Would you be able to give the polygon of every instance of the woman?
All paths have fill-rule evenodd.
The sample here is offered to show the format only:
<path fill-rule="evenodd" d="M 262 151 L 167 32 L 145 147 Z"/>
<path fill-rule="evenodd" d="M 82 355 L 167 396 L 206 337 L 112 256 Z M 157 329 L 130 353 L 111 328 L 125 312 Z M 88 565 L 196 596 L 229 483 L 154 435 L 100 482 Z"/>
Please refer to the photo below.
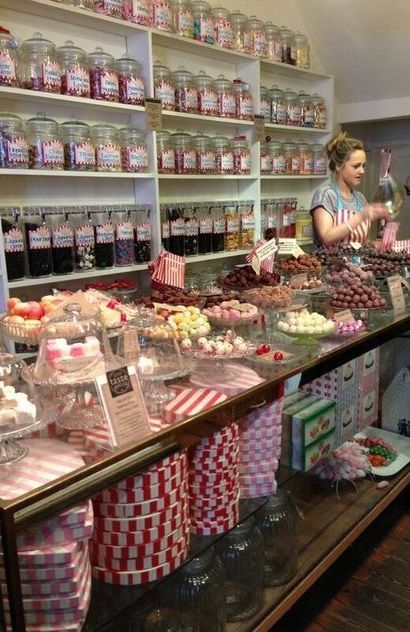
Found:
<path fill-rule="evenodd" d="M 365 242 L 372 222 L 379 219 L 389 219 L 388 210 L 384 204 L 368 204 L 363 194 L 355 190 L 360 184 L 363 176 L 366 159 L 363 143 L 359 140 L 348 137 L 346 133 L 340 132 L 325 146 L 329 162 L 329 168 L 332 173 L 330 180 L 317 190 L 313 196 L 311 212 L 312 217 L 314 238 L 316 244 L 329 247 L 339 243 Z"/>

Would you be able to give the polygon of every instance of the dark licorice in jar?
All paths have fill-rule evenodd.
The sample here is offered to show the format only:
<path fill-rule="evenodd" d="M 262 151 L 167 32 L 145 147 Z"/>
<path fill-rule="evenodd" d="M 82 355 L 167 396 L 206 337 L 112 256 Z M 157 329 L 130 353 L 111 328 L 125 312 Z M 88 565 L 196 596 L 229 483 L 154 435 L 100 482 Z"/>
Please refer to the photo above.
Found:
<path fill-rule="evenodd" d="M 135 263 L 142 263 L 149 262 L 151 258 L 151 239 L 141 239 L 139 234 L 138 227 L 134 227 L 134 245 Z"/>
<path fill-rule="evenodd" d="M 95 243 L 95 263 L 97 268 L 104 268 L 113 267 L 114 263 L 114 250 L 112 244 L 100 243 Z"/>
<path fill-rule="evenodd" d="M 53 272 L 56 274 L 68 274 L 73 272 L 73 265 L 72 248 L 68 247 L 61 247 L 57 248 L 52 248 L 52 258 Z"/>
<path fill-rule="evenodd" d="M 28 245 L 28 263 L 30 276 L 34 277 L 38 277 L 50 275 L 52 271 L 52 259 L 51 246 L 46 248 L 38 248 L 34 249 L 30 248 L 30 239 L 29 235 L 30 231 L 36 231 L 39 229 L 39 225 L 35 223 L 27 222 L 25 224 L 26 242 Z"/>
<path fill-rule="evenodd" d="M 25 276 L 25 271 L 24 250 L 12 251 L 8 251 L 5 247 L 5 256 L 8 280 L 10 281 L 20 279 Z M 17 228 L 12 223 L 3 218 L 1 220 L 4 241 L 7 239 L 7 235 L 11 230 Z"/>
<path fill-rule="evenodd" d="M 184 244 L 185 240 L 185 227 L 184 214 L 183 210 L 173 207 L 169 207 L 167 210 L 167 215 L 169 220 L 170 226 L 169 251 L 174 254 L 181 256 L 184 256 L 185 252 Z"/>

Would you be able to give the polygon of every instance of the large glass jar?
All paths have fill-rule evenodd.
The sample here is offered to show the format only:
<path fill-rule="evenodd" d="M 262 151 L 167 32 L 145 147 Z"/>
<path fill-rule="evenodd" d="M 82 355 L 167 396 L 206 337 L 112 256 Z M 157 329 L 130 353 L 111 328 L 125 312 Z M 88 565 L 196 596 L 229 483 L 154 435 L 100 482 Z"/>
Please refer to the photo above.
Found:
<path fill-rule="evenodd" d="M 93 0 L 93 7 L 94 11 L 110 16 L 115 17 L 122 17 L 122 0 Z"/>
<path fill-rule="evenodd" d="M 327 125 L 327 111 L 325 103 L 324 98 L 315 93 L 311 95 L 313 110 L 313 128 L 325 129 Z"/>
<path fill-rule="evenodd" d="M 217 79 L 214 82 L 217 92 L 218 114 L 219 117 L 228 118 L 236 118 L 236 100 L 232 82 L 224 77 L 223 75 L 219 75 Z"/>
<path fill-rule="evenodd" d="M 267 57 L 267 40 L 265 28 L 263 21 L 254 16 L 250 16 L 250 17 L 246 24 L 244 36 L 245 48 L 245 52 L 257 57 Z"/>
<path fill-rule="evenodd" d="M 296 143 L 292 141 L 288 140 L 283 143 L 283 151 L 285 163 L 285 175 L 298 175 L 300 167 L 299 156 Z"/>
<path fill-rule="evenodd" d="M 65 44 L 57 49 L 57 55 L 59 60 L 61 71 L 61 93 L 66 95 L 90 98 L 90 80 L 86 53 L 82 48 L 75 46 L 73 42 L 68 39 Z"/>
<path fill-rule="evenodd" d="M 29 164 L 30 168 L 35 169 L 64 170 L 64 149 L 59 133 L 58 124 L 55 120 L 46 117 L 42 112 L 33 117 L 26 122 L 27 135 L 29 147 Z"/>
<path fill-rule="evenodd" d="M 305 142 L 299 142 L 297 146 L 298 148 L 299 158 L 300 164 L 299 171 L 300 175 L 308 175 L 312 174 L 313 170 L 313 157 L 310 145 Z"/>
<path fill-rule="evenodd" d="M 145 263 L 151 261 L 151 220 L 150 222 L 151 214 L 151 209 L 149 205 L 143 205 L 134 209 L 131 214 L 134 231 L 134 247 L 135 263 Z"/>
<path fill-rule="evenodd" d="M 214 44 L 214 24 L 211 12 L 211 7 L 208 2 L 201 0 L 194 0 L 192 3 L 193 14 L 194 18 L 194 39 L 210 44 Z"/>
<path fill-rule="evenodd" d="M 225 598 L 227 617 L 228 622 L 242 621 L 251 618 L 261 609 L 263 602 L 264 564 L 263 539 L 252 515 L 226 534 L 216 544 L 216 550 L 221 560 L 225 573 Z"/>
<path fill-rule="evenodd" d="M 169 223 L 169 251 L 174 254 L 181 256 L 184 256 L 185 250 L 185 210 L 183 205 L 177 205 L 167 205 L 167 209 L 166 211 Z"/>
<path fill-rule="evenodd" d="M 306 127 L 310 128 L 313 127 L 314 120 L 312 99 L 310 95 L 306 93 L 303 90 L 299 92 L 298 96 L 300 108 L 300 124 L 302 127 Z"/>
<path fill-rule="evenodd" d="M 31 207 L 23 209 L 23 220 L 27 253 L 29 275 L 34 278 L 51 275 L 52 270 L 51 241 L 51 234 L 46 222 L 43 209 Z"/>
<path fill-rule="evenodd" d="M 132 173 L 143 173 L 148 171 L 148 158 L 147 147 L 143 131 L 137 128 L 129 127 L 125 127 L 118 129 L 117 134 L 121 152 L 121 159 L 122 171 Z"/>
<path fill-rule="evenodd" d="M 29 148 L 23 126 L 23 120 L 16 115 L 6 112 L 0 112 L 0 168 L 29 168 Z"/>
<path fill-rule="evenodd" d="M 157 29 L 162 31 L 169 32 L 173 32 L 174 28 L 173 21 L 173 15 L 170 0 L 152 0 L 152 26 Z"/>
<path fill-rule="evenodd" d="M 286 107 L 284 91 L 277 86 L 278 85 L 273 85 L 269 91 L 271 102 L 271 122 L 275 124 L 286 125 L 287 117 L 287 109 Z"/>
<path fill-rule="evenodd" d="M 245 201 L 238 203 L 238 211 L 240 219 L 240 249 L 249 249 L 253 247 L 255 242 L 255 219 L 253 203 Z"/>
<path fill-rule="evenodd" d="M 172 141 L 175 153 L 175 172 L 178 174 L 182 174 L 187 175 L 196 173 L 196 153 L 192 143 L 192 137 L 188 134 L 180 131 L 172 135 Z"/>
<path fill-rule="evenodd" d="M 237 206 L 234 202 L 223 203 L 223 210 L 225 222 L 224 250 L 230 252 L 238 250 L 240 246 L 240 219 Z"/>
<path fill-rule="evenodd" d="M 312 175 L 326 175 L 327 171 L 327 163 L 325 151 L 324 146 L 320 144 L 312 144 L 310 148 L 312 153 Z"/>
<path fill-rule="evenodd" d="M 35 33 L 31 38 L 22 42 L 19 51 L 18 72 L 19 82 L 21 87 L 38 91 L 44 91 L 52 93 L 60 93 L 61 89 L 61 69 L 56 52 L 54 43 L 44 38 L 41 33 Z"/>
<path fill-rule="evenodd" d="M 197 113 L 198 111 L 198 96 L 197 89 L 194 83 L 194 77 L 192 73 L 184 68 L 182 66 L 172 74 L 175 90 L 175 110 L 180 112 Z"/>
<path fill-rule="evenodd" d="M 211 140 L 209 136 L 199 133 L 192 137 L 192 146 L 196 154 L 196 173 L 203 175 L 210 175 L 216 173 L 216 161 L 215 152 L 211 144 Z"/>
<path fill-rule="evenodd" d="M 286 490 L 279 488 L 275 496 L 271 496 L 265 505 L 260 507 L 255 514 L 256 523 L 262 535 L 264 544 L 264 586 L 276 586 L 286 583 L 296 574 L 297 568 L 298 547 L 297 538 L 299 523 L 299 515 L 292 498 Z"/>
<path fill-rule="evenodd" d="M 64 148 L 64 165 L 66 170 L 73 171 L 91 171 L 95 170 L 96 163 L 94 146 L 91 141 L 90 127 L 85 123 L 76 120 L 63 122 L 60 126 L 60 133 Z"/>
<path fill-rule="evenodd" d="M 134 264 L 134 228 L 131 215 L 132 207 L 123 207 L 114 210 L 112 214 L 112 219 L 114 227 L 115 251 L 115 262 L 117 266 L 126 266 Z"/>
<path fill-rule="evenodd" d="M 239 175 L 250 175 L 251 171 L 251 156 L 249 143 L 246 137 L 239 137 L 233 139 L 232 144 L 233 151 L 234 169 L 234 174 Z"/>
<path fill-rule="evenodd" d="M 175 110 L 175 87 L 171 69 L 157 61 L 155 62 L 153 67 L 154 87 L 154 97 L 162 101 L 162 109 L 167 110 Z"/>
<path fill-rule="evenodd" d="M 196 209 L 191 207 L 192 208 L 186 208 L 184 213 L 185 217 L 185 228 L 184 251 L 186 256 L 196 256 L 198 253 L 199 225 L 199 221 L 196 213 Z"/>
<path fill-rule="evenodd" d="M 234 172 L 233 152 L 231 143 L 229 139 L 223 136 L 211 138 L 211 144 L 215 152 L 216 168 L 216 173 L 222 175 L 226 175 L 233 174 Z"/>
<path fill-rule="evenodd" d="M 24 240 L 20 218 L 20 210 L 16 208 L 9 208 L 5 209 L 0 209 L 1 213 L 1 221 L 3 240 L 3 244 L 7 273 L 7 280 L 12 281 L 24 278 L 25 274 L 25 265 Z"/>
<path fill-rule="evenodd" d="M 0 86 L 17 87 L 19 82 L 17 76 L 17 43 L 8 30 L 0 26 Z"/>
<path fill-rule="evenodd" d="M 74 233 L 73 228 L 69 223 L 69 213 L 63 208 L 57 208 L 53 209 L 49 209 L 47 213 L 46 220 L 51 233 L 51 242 L 52 264 L 53 272 L 58 275 L 63 274 L 69 274 L 73 272 L 74 268 Z"/>
<path fill-rule="evenodd" d="M 225 247 L 225 237 L 226 225 L 223 207 L 221 203 L 214 203 L 211 208 L 211 213 L 213 225 L 212 232 L 212 252 L 220 252 L 224 251 Z"/>
<path fill-rule="evenodd" d="M 232 25 L 233 33 L 233 48 L 240 52 L 246 52 L 245 41 L 245 32 L 248 19 L 246 15 L 236 11 L 231 13 L 230 14 L 230 20 Z"/>
<path fill-rule="evenodd" d="M 282 175 L 286 173 L 285 163 L 284 148 L 282 143 L 276 140 L 273 140 L 268 143 L 269 152 L 271 157 L 271 173 L 275 175 Z"/>
<path fill-rule="evenodd" d="M 236 106 L 236 118 L 243 120 L 253 120 L 254 111 L 253 110 L 253 103 L 252 96 L 249 85 L 239 79 L 235 79 L 233 82 L 233 88 L 235 96 Z"/>
<path fill-rule="evenodd" d="M 289 89 L 285 91 L 284 98 L 286 110 L 286 124 L 290 126 L 300 126 L 301 115 L 301 111 L 298 96 L 293 90 Z"/>
<path fill-rule="evenodd" d="M 115 60 L 114 68 L 118 76 L 119 92 L 119 102 L 121 103 L 133 105 L 144 105 L 145 96 L 145 92 L 142 68 L 140 64 L 134 59 L 125 56 Z"/>
<path fill-rule="evenodd" d="M 194 22 L 192 4 L 190 0 L 171 0 L 171 5 L 173 13 L 173 17 L 174 29 L 177 34 L 183 37 L 194 38 Z"/>
<path fill-rule="evenodd" d="M 116 128 L 112 125 L 108 124 L 98 124 L 91 127 L 91 135 L 92 141 L 95 147 L 96 163 L 96 170 L 114 172 L 121 171 L 121 152 Z"/>
<path fill-rule="evenodd" d="M 305 69 L 310 69 L 310 49 L 308 39 L 306 35 L 301 33 L 296 33 L 295 36 L 296 60 L 296 66 Z"/>
<path fill-rule="evenodd" d="M 272 157 L 270 151 L 268 142 L 260 142 L 260 174 L 271 174 L 272 170 Z"/>
<path fill-rule="evenodd" d="M 113 267 L 114 263 L 114 227 L 111 218 L 111 213 L 106 209 L 100 209 L 92 211 L 91 215 L 92 223 L 94 227 L 95 235 L 95 264 L 97 269 L 104 269 Z"/>
<path fill-rule="evenodd" d="M 198 75 L 194 78 L 194 82 L 197 88 L 199 113 L 202 115 L 213 116 L 218 116 L 218 97 L 213 78 L 201 70 Z"/>
<path fill-rule="evenodd" d="M 232 49 L 234 45 L 234 33 L 231 18 L 230 20 L 229 10 L 223 7 L 219 6 L 211 9 L 214 25 L 214 30 L 215 44 L 225 48 Z"/>
<path fill-rule="evenodd" d="M 72 211 L 69 216 L 70 224 L 74 231 L 74 250 L 75 270 L 78 272 L 86 272 L 95 268 L 95 234 L 91 214 L 86 208 L 77 208 Z"/>
<path fill-rule="evenodd" d="M 114 102 L 119 102 L 119 92 L 118 77 L 114 67 L 114 59 L 112 55 L 103 51 L 102 47 L 97 47 L 95 51 L 87 55 L 87 63 L 89 68 L 90 78 L 90 91 L 92 99 Z"/>
<path fill-rule="evenodd" d="M 175 173 L 175 152 L 171 133 L 167 131 L 160 131 L 156 133 L 157 151 L 157 169 L 159 174 L 171 174 Z"/>
<path fill-rule="evenodd" d="M 282 41 L 282 62 L 292 65 L 296 65 L 296 51 L 295 36 L 294 32 L 286 27 L 282 26 L 280 30 Z"/>
<path fill-rule="evenodd" d="M 197 206 L 197 213 L 199 220 L 199 226 L 198 249 L 199 254 L 207 254 L 212 252 L 212 244 L 213 222 L 211 212 L 209 205 L 205 203 Z"/>
<path fill-rule="evenodd" d="M 266 22 L 265 26 L 267 42 L 267 58 L 271 61 L 282 62 L 282 40 L 279 27 L 275 25 L 270 22 Z"/>
<path fill-rule="evenodd" d="M 129 21 L 145 26 L 151 26 L 152 18 L 152 0 L 122 0 L 122 13 L 124 18 Z"/>
<path fill-rule="evenodd" d="M 271 100 L 268 88 L 262 85 L 261 84 L 260 91 L 260 99 L 259 114 L 264 117 L 265 121 L 269 122 L 271 118 Z"/>

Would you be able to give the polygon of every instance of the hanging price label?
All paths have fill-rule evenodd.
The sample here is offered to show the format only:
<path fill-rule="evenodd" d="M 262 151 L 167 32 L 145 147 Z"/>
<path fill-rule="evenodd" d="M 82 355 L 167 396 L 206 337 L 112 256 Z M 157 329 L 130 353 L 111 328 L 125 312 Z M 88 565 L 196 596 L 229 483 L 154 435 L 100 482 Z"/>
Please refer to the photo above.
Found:
<path fill-rule="evenodd" d="M 266 137 L 265 134 L 265 120 L 264 116 L 260 115 L 254 115 L 254 134 L 253 134 L 255 143 L 256 142 L 264 142 Z"/>
<path fill-rule="evenodd" d="M 297 244 L 297 240 L 294 238 L 279 238 L 278 242 L 279 252 L 280 255 L 288 255 L 293 256 L 296 258 L 301 255 L 305 254 L 301 247 Z"/>
<path fill-rule="evenodd" d="M 394 312 L 397 313 L 403 313 L 406 309 L 405 301 L 402 284 L 403 279 L 399 274 L 389 276 L 387 280 L 391 298 Z"/>
<path fill-rule="evenodd" d="M 146 98 L 145 101 L 145 110 L 146 128 L 151 131 L 158 131 L 162 130 L 162 103 L 160 99 Z"/>

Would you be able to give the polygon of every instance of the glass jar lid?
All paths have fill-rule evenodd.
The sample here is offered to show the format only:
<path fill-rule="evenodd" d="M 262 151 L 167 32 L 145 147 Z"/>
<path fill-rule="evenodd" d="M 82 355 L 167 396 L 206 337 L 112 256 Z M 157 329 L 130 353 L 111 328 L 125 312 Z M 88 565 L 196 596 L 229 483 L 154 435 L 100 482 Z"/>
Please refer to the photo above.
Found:
<path fill-rule="evenodd" d="M 157 142 L 170 142 L 171 138 L 171 133 L 165 130 L 164 130 L 156 132 L 156 136 Z"/>
<path fill-rule="evenodd" d="M 255 15 L 251 15 L 248 20 L 247 23 L 247 28 L 252 28 L 252 29 L 256 28 L 260 30 L 265 30 L 264 22 L 256 16 Z"/>
<path fill-rule="evenodd" d="M 193 78 L 194 82 L 197 86 L 202 87 L 200 86 L 206 87 L 214 84 L 214 80 L 213 77 L 209 76 L 205 71 L 199 71 L 198 75 L 194 76 Z"/>
<path fill-rule="evenodd" d="M 172 134 L 172 139 L 175 144 L 176 147 L 185 147 L 191 144 L 192 139 L 191 135 L 185 132 L 179 131 L 176 132 Z"/>
<path fill-rule="evenodd" d="M 58 128 L 58 123 L 53 119 L 49 118 L 43 113 L 37 113 L 35 117 L 28 119 L 26 123 L 28 129 L 32 132 L 38 131 L 43 132 L 48 132 L 52 133 L 57 134 Z"/>
<path fill-rule="evenodd" d="M 269 89 L 269 93 L 272 99 L 273 98 L 279 99 L 284 97 L 284 91 L 275 84 Z"/>
<path fill-rule="evenodd" d="M 238 11 L 233 11 L 235 12 L 230 13 L 230 19 L 233 24 L 238 25 L 244 25 L 246 24 L 248 20 L 248 16 Z"/>
<path fill-rule="evenodd" d="M 234 79 L 232 83 L 233 83 L 233 88 L 235 92 L 239 93 L 246 92 L 250 92 L 250 85 L 245 82 L 244 82 L 240 79 Z"/>
<path fill-rule="evenodd" d="M 100 47 L 96 47 L 95 51 L 92 52 L 87 55 L 87 59 L 90 66 L 98 67 L 99 66 L 105 67 L 114 65 L 114 57 L 110 54 L 106 52 Z"/>
<path fill-rule="evenodd" d="M 297 98 L 297 93 L 290 89 L 287 89 L 284 93 L 284 97 L 285 101 L 290 102 L 295 101 Z"/>
<path fill-rule="evenodd" d="M 128 142 L 139 143 L 145 143 L 145 134 L 141 129 L 133 127 L 121 127 L 117 131 L 118 138 L 121 144 Z"/>
<path fill-rule="evenodd" d="M 67 40 L 63 46 L 59 47 L 56 51 L 60 59 L 65 62 L 74 62 L 80 60 L 85 62 L 87 55 L 85 51 L 81 48 L 75 45 L 71 40 Z"/>
<path fill-rule="evenodd" d="M 215 87 L 219 90 L 233 90 L 233 83 L 223 75 L 221 73 L 214 81 Z"/>
<path fill-rule="evenodd" d="M 41 33 L 35 32 L 32 37 L 22 42 L 21 47 L 21 52 L 24 53 L 28 52 L 31 53 L 39 53 L 48 54 L 55 51 L 55 46 L 53 42 L 49 40 L 45 39 Z"/>
<path fill-rule="evenodd" d="M 103 123 L 105 124 L 98 124 L 94 125 L 90 128 L 92 137 L 96 139 L 107 139 L 105 138 L 111 139 L 116 138 L 117 134 L 117 128 L 113 125 Z"/>
<path fill-rule="evenodd" d="M 129 73 L 142 74 L 142 66 L 135 59 L 125 56 L 118 58 L 115 62 L 114 66 L 117 71 L 123 73 Z"/>
<path fill-rule="evenodd" d="M 0 26 L 0 47 L 3 48 L 17 49 L 18 44 L 16 40 L 11 34 L 8 30 Z"/>
<path fill-rule="evenodd" d="M 269 21 L 265 23 L 265 28 L 267 36 L 272 39 L 280 36 L 280 31 L 279 26 L 276 25 Z"/>
<path fill-rule="evenodd" d="M 180 67 L 172 73 L 173 76 L 177 84 L 189 83 L 193 83 L 193 79 L 194 77 L 193 73 L 188 70 L 184 67 Z"/>
<path fill-rule="evenodd" d="M 0 112 L 0 130 L 6 130 L 10 131 L 17 130 L 23 130 L 23 120 L 19 117 L 11 113 L 7 112 Z"/>
<path fill-rule="evenodd" d="M 83 122 L 76 120 L 69 120 L 61 123 L 60 128 L 63 138 L 66 138 L 76 136 L 82 139 L 90 137 L 90 126 Z"/>
<path fill-rule="evenodd" d="M 203 0 L 193 0 L 192 5 L 193 10 L 195 13 L 204 12 L 202 13 L 207 13 L 211 11 L 211 5 L 207 2 Z"/>
<path fill-rule="evenodd" d="M 153 67 L 154 77 L 158 78 L 165 77 L 169 77 L 172 73 L 170 68 L 164 65 L 159 61 L 155 61 Z"/>
<path fill-rule="evenodd" d="M 230 139 L 226 137 L 222 136 L 217 137 L 211 138 L 211 143 L 215 148 L 219 148 L 223 149 L 231 147 L 230 146 Z"/>

